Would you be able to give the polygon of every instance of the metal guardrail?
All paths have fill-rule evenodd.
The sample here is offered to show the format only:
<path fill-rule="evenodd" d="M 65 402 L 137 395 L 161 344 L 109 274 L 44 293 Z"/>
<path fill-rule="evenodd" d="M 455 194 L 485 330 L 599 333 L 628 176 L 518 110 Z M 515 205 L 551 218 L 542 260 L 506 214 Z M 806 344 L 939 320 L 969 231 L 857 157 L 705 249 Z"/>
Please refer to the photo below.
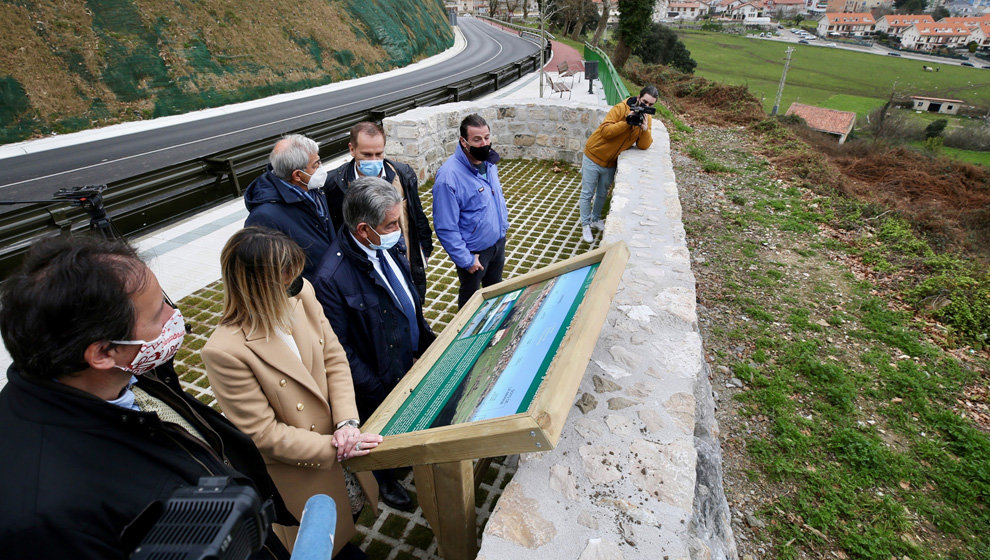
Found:
<path fill-rule="evenodd" d="M 182 219 L 222 202 L 241 196 L 242 189 L 264 172 L 271 147 L 281 135 L 266 137 L 238 147 L 162 168 L 145 174 L 110 183 L 104 194 L 105 207 L 117 230 L 124 236 L 140 234 Z M 349 130 L 357 122 L 369 120 L 379 122 L 386 117 L 418 107 L 475 99 L 502 88 L 539 68 L 539 52 L 495 69 L 403 99 L 292 131 L 308 136 L 320 143 L 320 157 L 325 160 L 346 153 Z M 62 202 L 19 205 L 16 211 L 0 214 L 0 280 L 8 277 L 20 263 L 30 243 L 38 237 L 72 233 L 89 229 L 89 217 L 83 209 Z"/>
<path fill-rule="evenodd" d="M 533 35 L 537 38 L 539 38 L 539 29 L 514 24 L 501 20 L 481 15 L 475 15 L 474 18 L 488 21 L 495 24 L 513 29 L 520 32 L 520 37 L 524 33 Z M 548 31 L 543 31 L 546 37 L 551 40 L 555 40 L 557 38 Z"/>
<path fill-rule="evenodd" d="M 584 45 L 584 59 L 590 61 L 597 61 L 599 64 L 599 79 L 602 83 L 607 101 L 610 105 L 614 105 L 627 98 L 631 95 L 612 63 L 607 54 L 586 42 Z"/>

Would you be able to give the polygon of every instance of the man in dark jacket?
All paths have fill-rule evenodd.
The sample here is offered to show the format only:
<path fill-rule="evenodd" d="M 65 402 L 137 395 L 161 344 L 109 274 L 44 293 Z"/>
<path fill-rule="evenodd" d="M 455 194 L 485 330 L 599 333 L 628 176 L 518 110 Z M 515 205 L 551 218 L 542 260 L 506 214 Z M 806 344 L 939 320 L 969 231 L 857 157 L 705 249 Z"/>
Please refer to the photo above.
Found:
<path fill-rule="evenodd" d="M 362 177 L 351 183 L 343 203 L 344 224 L 320 265 L 313 283 L 317 296 L 332 327 L 347 355 L 353 379 L 358 410 L 363 423 L 370 416 L 435 338 L 424 317 L 407 264 L 395 246 L 400 235 L 401 197 L 393 187 L 379 177 Z M 375 471 L 382 499 L 392 507 L 409 510 L 413 504 L 409 495 L 396 479 L 393 471 Z"/>
<path fill-rule="evenodd" d="M 318 143 L 304 136 L 293 134 L 283 138 L 276 143 L 269 157 L 269 169 L 249 185 L 243 197 L 249 213 L 244 226 L 261 226 L 281 231 L 295 241 L 305 251 L 306 259 L 303 276 L 311 281 L 316 267 L 333 240 L 334 232 L 323 189 L 328 170 L 321 166 Z"/>
<path fill-rule="evenodd" d="M 295 524 L 268 475 L 262 457 L 249 438 L 212 409 L 168 385 L 175 378 L 171 360 L 185 333 L 181 313 L 168 304 L 153 273 L 142 263 L 131 248 L 122 243 L 55 238 L 34 245 L 21 272 L 7 281 L 0 305 L 0 332 L 13 360 L 6 385 L 0 393 L 0 535 L 0 557 L 13 558 L 126 559 L 144 535 L 133 522 L 154 502 L 163 502 L 179 487 L 197 484 L 201 476 L 228 476 L 243 484 L 252 484 L 263 499 L 273 499 L 280 524 Z M 270 530 L 266 544 L 253 558 L 288 558 L 288 553 Z"/>
<path fill-rule="evenodd" d="M 384 155 L 386 139 L 383 131 L 377 124 L 370 122 L 360 122 L 350 129 L 350 140 L 348 145 L 352 160 L 329 172 L 325 190 L 331 218 L 337 230 L 344 224 L 342 208 L 344 196 L 351 181 L 364 176 L 380 177 L 394 186 L 404 200 L 401 212 L 400 228 L 402 235 L 399 245 L 410 264 L 412 278 L 418 292 L 421 302 L 425 301 L 426 289 L 426 266 L 433 249 L 431 226 L 423 210 L 418 189 L 418 179 L 413 169 L 408 165 L 386 159 Z"/>

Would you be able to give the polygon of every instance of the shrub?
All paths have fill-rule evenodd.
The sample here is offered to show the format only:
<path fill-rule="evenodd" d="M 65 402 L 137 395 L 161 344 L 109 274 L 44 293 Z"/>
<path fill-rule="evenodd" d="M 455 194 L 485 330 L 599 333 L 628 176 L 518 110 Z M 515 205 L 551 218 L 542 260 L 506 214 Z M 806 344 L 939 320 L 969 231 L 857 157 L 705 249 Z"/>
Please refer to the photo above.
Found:
<path fill-rule="evenodd" d="M 925 129 L 925 139 L 927 140 L 931 138 L 940 137 L 944 131 L 948 123 L 947 119 L 937 119 L 929 124 Z"/>

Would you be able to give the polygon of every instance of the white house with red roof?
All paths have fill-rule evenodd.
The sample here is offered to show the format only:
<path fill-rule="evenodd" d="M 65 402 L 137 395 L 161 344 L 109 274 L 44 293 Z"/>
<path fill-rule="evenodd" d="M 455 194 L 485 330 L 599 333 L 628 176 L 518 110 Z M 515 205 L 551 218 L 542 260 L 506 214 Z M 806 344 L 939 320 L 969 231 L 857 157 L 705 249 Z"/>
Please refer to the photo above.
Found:
<path fill-rule="evenodd" d="M 917 24 L 934 24 L 935 22 L 930 14 L 915 14 L 901 15 L 889 14 L 881 17 L 875 24 L 875 31 L 886 33 L 888 35 L 900 37 L 910 26 Z"/>
<path fill-rule="evenodd" d="M 666 10 L 668 18 L 676 18 L 682 20 L 692 21 L 708 13 L 708 5 L 698 1 L 671 1 Z"/>
<path fill-rule="evenodd" d="M 922 111 L 956 115 L 964 100 L 939 98 L 919 96 L 911 96 L 912 102 L 912 108 L 917 111 Z"/>
<path fill-rule="evenodd" d="M 830 12 L 823 15 L 818 21 L 817 32 L 819 36 L 824 37 L 830 34 L 859 37 L 867 36 L 873 33 L 875 21 L 871 13 L 834 13 Z"/>
<path fill-rule="evenodd" d="M 752 20 L 764 16 L 764 3 L 760 0 L 753 0 L 731 5 L 725 14 L 736 20 Z"/>
<path fill-rule="evenodd" d="M 952 49 L 962 47 L 968 44 L 971 40 L 975 40 L 979 43 L 985 40 L 986 36 L 978 26 L 975 30 L 968 27 L 937 22 L 932 24 L 919 24 L 913 25 L 903 32 L 901 39 L 901 45 L 905 48 L 917 50 L 934 50 L 940 48 Z"/>

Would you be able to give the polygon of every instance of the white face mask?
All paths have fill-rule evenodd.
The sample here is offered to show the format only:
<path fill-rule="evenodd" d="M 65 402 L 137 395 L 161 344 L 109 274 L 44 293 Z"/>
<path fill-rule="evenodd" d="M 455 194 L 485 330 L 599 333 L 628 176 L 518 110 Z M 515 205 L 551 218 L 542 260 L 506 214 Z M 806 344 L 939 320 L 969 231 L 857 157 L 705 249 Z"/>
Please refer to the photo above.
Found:
<path fill-rule="evenodd" d="M 308 190 L 322 189 L 326 181 L 328 172 L 325 166 L 322 165 L 317 168 L 315 172 L 311 175 L 307 185 Z M 301 172 L 308 174 L 304 171 Z"/>
<path fill-rule="evenodd" d="M 165 363 L 175 355 L 183 340 L 185 333 L 184 320 L 180 311 L 176 308 L 172 315 L 163 327 L 162 333 L 155 339 L 151 341 L 133 340 L 115 340 L 109 341 L 115 344 L 123 344 L 127 345 L 140 344 L 141 348 L 138 353 L 128 366 L 115 366 L 124 371 L 136 375 L 142 375 Z"/>
<path fill-rule="evenodd" d="M 369 238 L 370 247 L 376 250 L 388 250 L 395 246 L 401 236 L 401 230 L 397 230 L 393 232 L 384 235 L 380 234 L 373 228 L 370 229 L 380 236 L 380 244 L 378 245 L 371 243 Z"/>

